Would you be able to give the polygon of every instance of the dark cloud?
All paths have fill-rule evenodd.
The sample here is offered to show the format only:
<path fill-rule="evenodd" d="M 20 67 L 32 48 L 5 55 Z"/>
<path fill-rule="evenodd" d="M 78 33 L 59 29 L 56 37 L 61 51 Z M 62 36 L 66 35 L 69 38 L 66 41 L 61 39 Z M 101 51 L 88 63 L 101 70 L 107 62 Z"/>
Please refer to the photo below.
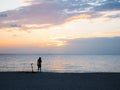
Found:
<path fill-rule="evenodd" d="M 99 12 L 101 12 L 105 11 L 120 10 L 120 0 L 69 0 L 67 1 L 63 4 L 65 6 L 63 6 L 66 11 L 67 15 L 68 15 L 72 14 L 70 15 L 83 14 L 88 14 L 93 18 L 99 17 L 104 15 Z"/>
<path fill-rule="evenodd" d="M 109 0 L 105 1 L 102 5 L 94 7 L 94 10 L 97 11 L 103 11 L 116 10 L 120 10 L 120 2 L 119 2 L 115 0 Z"/>
<path fill-rule="evenodd" d="M 1 12 L 0 17 L 6 17 L 9 16 L 5 13 L 2 13 Z"/>
<path fill-rule="evenodd" d="M 120 54 L 120 47 L 119 49 L 120 43 L 120 37 L 113 37 L 109 38 L 105 37 L 106 38 L 82 38 L 82 39 L 80 38 L 71 40 L 67 40 L 68 44 L 69 45 L 60 48 L 63 53 L 69 53 L 84 54 Z"/>
<path fill-rule="evenodd" d="M 14 24 L 10 24 L 11 27 L 16 27 L 20 28 L 21 26 L 22 25 Z"/>
<path fill-rule="evenodd" d="M 120 18 L 120 12 L 119 14 L 113 15 L 106 16 L 109 18 Z"/>

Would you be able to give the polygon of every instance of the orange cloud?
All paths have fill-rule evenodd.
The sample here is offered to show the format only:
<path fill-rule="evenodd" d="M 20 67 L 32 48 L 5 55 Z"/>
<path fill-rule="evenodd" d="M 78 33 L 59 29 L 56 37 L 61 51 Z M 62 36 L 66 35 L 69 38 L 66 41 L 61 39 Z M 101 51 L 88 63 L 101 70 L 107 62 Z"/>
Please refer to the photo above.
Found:
<path fill-rule="evenodd" d="M 86 14 L 79 14 L 81 15 L 77 15 L 67 18 L 66 21 L 70 21 L 80 19 L 90 19 L 92 17 L 90 15 Z"/>
<path fill-rule="evenodd" d="M 53 26 L 52 24 L 23 24 L 22 27 L 25 28 L 30 29 L 34 29 L 47 28 Z"/>
<path fill-rule="evenodd" d="M 103 33 L 106 35 L 115 36 L 120 36 L 120 30 L 116 31 L 108 32 Z"/>
<path fill-rule="evenodd" d="M 115 31 L 107 32 L 102 33 L 98 33 L 98 36 L 104 36 L 102 37 L 113 36 L 120 36 L 120 30 Z"/>

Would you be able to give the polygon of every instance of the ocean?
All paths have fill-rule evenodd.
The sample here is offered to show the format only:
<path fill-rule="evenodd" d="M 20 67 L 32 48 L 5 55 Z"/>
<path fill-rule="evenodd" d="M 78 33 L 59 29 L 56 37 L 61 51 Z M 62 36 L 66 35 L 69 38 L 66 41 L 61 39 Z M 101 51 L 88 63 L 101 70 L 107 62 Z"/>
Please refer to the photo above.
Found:
<path fill-rule="evenodd" d="M 42 59 L 42 72 L 49 72 L 66 73 L 75 73 L 92 72 L 120 72 L 120 55 L 50 55 L 30 54 L 0 54 L 0 72 L 17 71 L 31 71 L 31 63 L 33 63 L 33 69 L 36 73 L 37 69 L 37 60 L 40 56 Z"/>

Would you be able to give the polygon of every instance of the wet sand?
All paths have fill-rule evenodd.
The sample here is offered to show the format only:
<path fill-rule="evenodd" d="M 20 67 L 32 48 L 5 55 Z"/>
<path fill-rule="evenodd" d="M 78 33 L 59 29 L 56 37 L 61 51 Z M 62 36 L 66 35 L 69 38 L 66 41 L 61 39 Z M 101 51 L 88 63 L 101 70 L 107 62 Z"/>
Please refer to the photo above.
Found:
<path fill-rule="evenodd" d="M 36 73 L 26 72 L 0 72 L 0 90 L 120 90 L 120 73 L 50 73 L 44 72 L 40 73 L 34 72 Z"/>

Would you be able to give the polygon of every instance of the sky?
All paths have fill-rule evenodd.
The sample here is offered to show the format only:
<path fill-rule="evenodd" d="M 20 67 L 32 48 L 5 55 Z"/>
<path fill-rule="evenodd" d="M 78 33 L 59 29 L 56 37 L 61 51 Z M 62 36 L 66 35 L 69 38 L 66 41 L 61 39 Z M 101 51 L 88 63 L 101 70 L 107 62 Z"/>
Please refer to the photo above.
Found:
<path fill-rule="evenodd" d="M 0 53 L 50 53 L 55 54 L 59 53 L 65 54 L 63 53 L 78 54 L 120 54 L 120 48 L 119 50 L 120 42 L 120 0 L 0 0 Z"/>

